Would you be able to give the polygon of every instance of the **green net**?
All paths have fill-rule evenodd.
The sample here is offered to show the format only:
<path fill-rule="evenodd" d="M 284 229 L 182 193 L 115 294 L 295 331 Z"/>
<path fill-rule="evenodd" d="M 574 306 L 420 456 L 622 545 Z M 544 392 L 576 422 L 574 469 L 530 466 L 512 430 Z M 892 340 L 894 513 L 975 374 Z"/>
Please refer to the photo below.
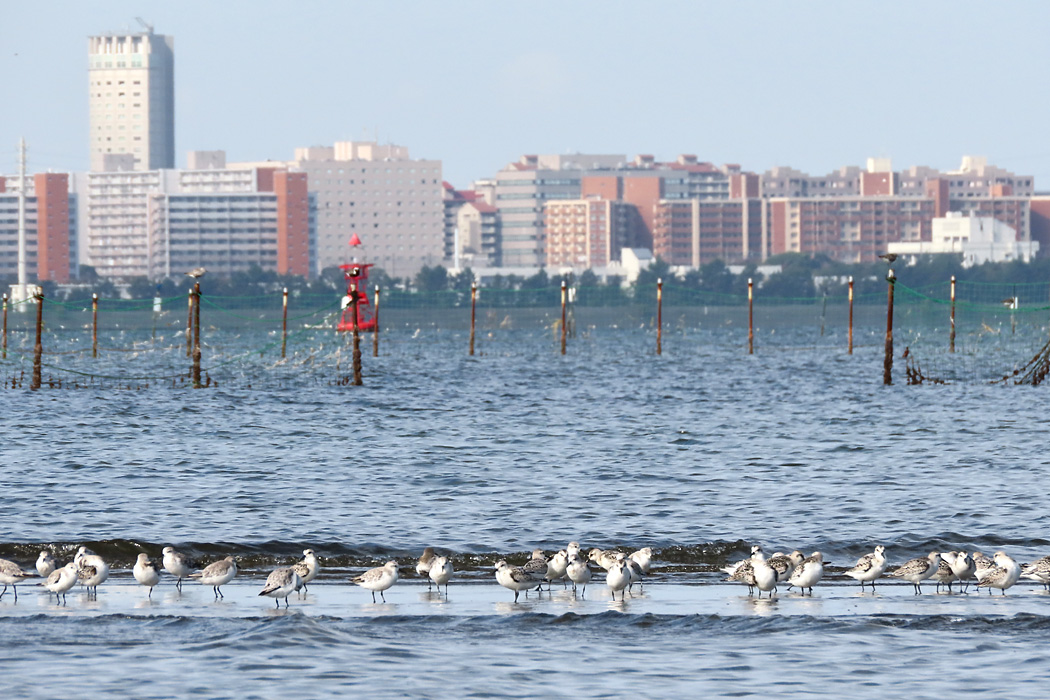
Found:
<path fill-rule="evenodd" d="M 984 284 L 958 280 L 953 305 L 950 282 L 910 287 L 905 273 L 895 285 L 894 342 L 895 382 L 1016 382 L 1039 375 L 1040 357 L 1045 360 L 1050 323 L 1050 284 Z M 212 385 L 255 387 L 345 382 L 350 362 L 350 333 L 337 331 L 343 299 L 342 294 L 290 294 L 286 313 L 282 293 L 249 296 L 201 296 L 202 377 Z M 155 299 L 99 299 L 96 320 L 91 300 L 43 300 L 42 381 L 46 387 L 111 386 L 133 388 L 188 385 L 190 365 L 187 346 L 188 297 L 176 296 Z M 758 286 L 750 307 L 746 285 L 716 293 L 667 282 L 661 287 L 660 326 L 662 352 L 670 357 L 716 351 L 729 356 L 747 354 L 751 318 L 751 346 L 755 354 L 845 355 L 850 343 L 850 301 L 845 283 L 830 287 L 828 292 L 804 297 L 766 297 Z M 566 340 L 577 353 L 595 345 L 621 344 L 634 354 L 655 354 L 658 311 L 656 284 L 620 288 L 616 285 L 578 286 L 566 289 Z M 431 352 L 467 352 L 472 316 L 471 290 L 426 293 L 392 290 L 382 292 L 379 302 L 382 352 L 420 358 Z M 534 289 L 479 289 L 474 304 L 476 353 L 557 353 L 562 331 L 562 289 L 552 286 Z M 872 279 L 859 286 L 852 303 L 852 345 L 854 354 L 873 359 L 872 382 L 881 381 L 881 358 L 885 342 L 887 301 L 886 282 Z M 38 303 L 35 299 L 7 306 L 6 358 L 0 360 L 0 380 L 6 388 L 28 387 L 33 361 Z M 362 354 L 371 355 L 373 334 L 363 333 Z"/>

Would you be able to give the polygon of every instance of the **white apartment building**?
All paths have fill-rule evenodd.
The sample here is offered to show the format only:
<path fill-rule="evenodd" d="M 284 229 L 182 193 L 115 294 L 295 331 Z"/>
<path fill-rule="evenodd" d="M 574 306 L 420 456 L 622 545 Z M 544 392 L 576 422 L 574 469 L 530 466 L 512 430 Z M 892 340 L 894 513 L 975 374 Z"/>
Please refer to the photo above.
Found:
<path fill-rule="evenodd" d="M 265 269 L 280 271 L 279 228 L 285 226 L 285 249 L 303 244 L 309 251 L 310 261 L 316 260 L 316 232 L 312 198 L 306 223 L 278 217 L 283 197 L 287 201 L 289 188 L 277 182 L 282 164 L 265 167 L 226 168 L 222 152 L 190 153 L 190 164 L 211 166 L 204 169 L 96 172 L 87 173 L 85 217 L 88 240 L 88 260 L 100 276 L 125 280 L 136 277 L 156 279 L 180 275 L 193 267 L 206 266 L 212 274 L 227 276 L 256 264 Z M 312 263 L 302 274 L 317 272 Z M 294 172 L 287 177 L 304 177 Z"/>
<path fill-rule="evenodd" d="M 1003 262 L 1016 260 L 1030 262 L 1039 251 L 1040 243 L 1027 237 L 1018 240 L 1018 234 L 1014 228 L 992 217 L 967 216 L 960 212 L 948 212 L 946 216 L 932 219 L 932 241 L 921 241 L 889 243 L 888 252 L 907 257 L 932 254 L 961 254 L 963 267 L 968 267 L 989 262 Z"/>
<path fill-rule="evenodd" d="M 92 171 L 108 170 L 117 163 L 126 164 L 130 161 L 133 170 L 144 171 L 173 168 L 175 163 L 174 138 L 174 72 L 173 37 L 153 33 L 151 27 L 146 33 L 108 34 L 89 37 L 89 92 L 90 166 Z"/>

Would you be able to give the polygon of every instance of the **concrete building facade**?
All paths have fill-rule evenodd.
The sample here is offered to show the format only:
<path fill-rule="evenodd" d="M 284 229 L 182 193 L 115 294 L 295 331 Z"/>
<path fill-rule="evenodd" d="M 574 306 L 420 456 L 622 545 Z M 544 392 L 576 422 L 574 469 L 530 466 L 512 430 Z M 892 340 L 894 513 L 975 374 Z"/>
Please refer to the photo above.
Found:
<path fill-rule="evenodd" d="M 148 32 L 120 34 L 111 33 L 89 37 L 88 67 L 89 83 L 90 167 L 92 171 L 126 168 L 141 171 L 175 168 L 174 121 L 174 42 L 172 37 L 153 33 L 151 28 Z"/>
<path fill-rule="evenodd" d="M 26 179 L 26 252 L 27 272 L 31 282 L 49 281 L 65 283 L 79 276 L 79 270 L 76 253 L 77 245 L 77 218 L 76 195 L 70 192 L 70 177 L 63 173 L 38 173 Z M 18 238 L 19 178 L 7 178 L 0 176 L 0 277 L 18 277 Z"/>
<path fill-rule="evenodd" d="M 348 242 L 352 234 L 357 233 L 362 242 L 360 255 L 395 277 L 413 276 L 424 266 L 438 265 L 445 260 L 445 210 L 441 160 L 410 159 L 407 147 L 369 142 L 339 142 L 330 147 L 299 148 L 288 168 L 305 174 L 316 203 L 317 231 L 317 268 L 321 269 L 349 262 L 352 255 Z"/>
<path fill-rule="evenodd" d="M 632 216 L 637 212 L 633 205 L 623 201 L 593 195 L 582 199 L 547 202 L 545 206 L 545 228 L 546 232 L 545 267 L 562 268 L 570 267 L 577 270 L 606 267 L 620 259 L 622 250 L 628 242 L 628 233 Z"/>
<path fill-rule="evenodd" d="M 315 206 L 309 193 L 306 173 L 289 173 L 277 164 L 273 167 L 103 172 L 87 174 L 87 222 L 89 262 L 102 277 L 126 280 L 136 277 L 155 279 L 180 275 L 191 268 L 203 266 L 219 276 L 249 269 L 253 264 L 283 274 L 313 275 L 316 252 Z"/>

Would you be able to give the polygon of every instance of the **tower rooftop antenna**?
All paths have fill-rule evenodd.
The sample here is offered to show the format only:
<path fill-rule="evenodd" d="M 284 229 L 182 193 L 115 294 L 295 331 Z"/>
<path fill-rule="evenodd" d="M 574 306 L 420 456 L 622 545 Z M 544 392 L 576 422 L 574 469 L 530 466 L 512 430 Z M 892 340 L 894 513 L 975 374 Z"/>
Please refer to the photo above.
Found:
<path fill-rule="evenodd" d="M 148 34 L 152 35 L 154 32 L 154 26 L 146 21 L 140 17 L 135 17 L 136 21 L 144 28 L 145 28 Z"/>

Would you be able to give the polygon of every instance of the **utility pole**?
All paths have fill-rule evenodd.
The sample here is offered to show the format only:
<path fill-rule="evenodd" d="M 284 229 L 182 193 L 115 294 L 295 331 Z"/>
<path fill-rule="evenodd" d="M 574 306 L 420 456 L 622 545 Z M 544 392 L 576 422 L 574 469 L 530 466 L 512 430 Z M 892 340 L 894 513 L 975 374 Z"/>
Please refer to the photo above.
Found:
<path fill-rule="evenodd" d="M 16 303 L 19 310 L 25 310 L 27 305 L 17 303 L 26 301 L 29 297 L 27 285 L 26 219 L 26 146 L 24 136 L 19 143 L 19 190 L 18 203 L 17 266 L 18 282 L 16 288 L 12 289 L 12 300 Z"/>

